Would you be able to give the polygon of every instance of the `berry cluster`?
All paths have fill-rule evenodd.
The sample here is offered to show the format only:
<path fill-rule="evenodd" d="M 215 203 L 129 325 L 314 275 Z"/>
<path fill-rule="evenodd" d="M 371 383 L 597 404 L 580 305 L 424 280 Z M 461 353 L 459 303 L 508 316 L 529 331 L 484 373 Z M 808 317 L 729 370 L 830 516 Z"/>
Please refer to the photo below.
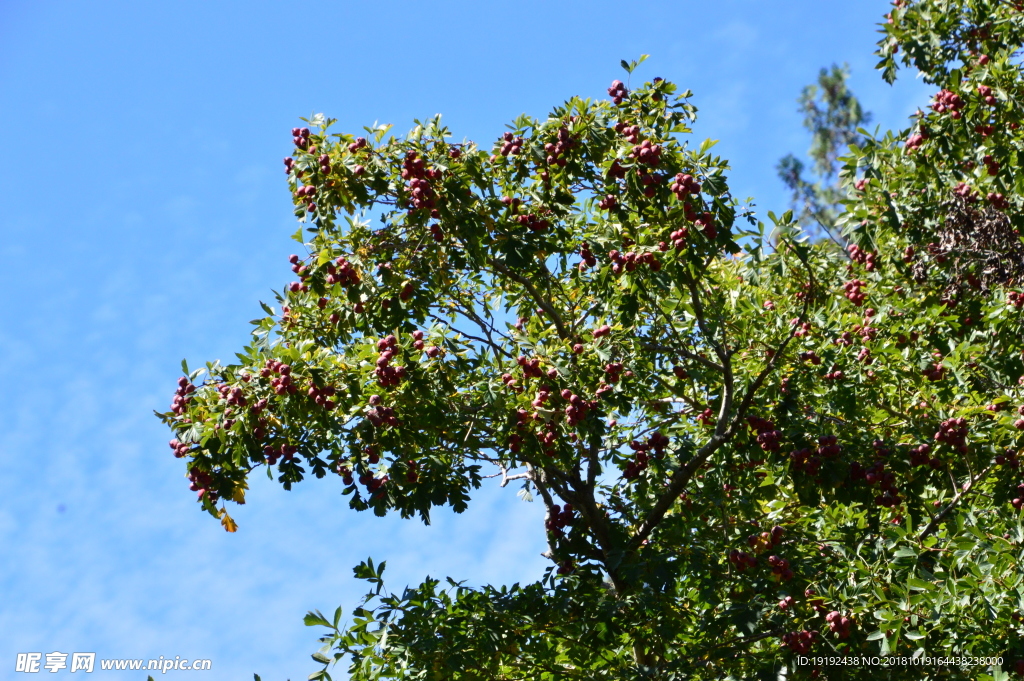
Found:
<path fill-rule="evenodd" d="M 375 374 L 381 387 L 392 387 L 397 385 L 407 376 L 407 368 L 403 366 L 394 367 L 389 364 L 397 352 L 397 340 L 394 335 L 390 335 L 385 338 L 379 340 L 376 345 L 379 354 L 376 364 Z"/>
<path fill-rule="evenodd" d="M 395 415 L 394 411 L 391 407 L 379 406 L 379 396 L 375 395 L 371 397 L 371 408 L 367 410 L 366 417 L 371 423 L 375 427 L 379 428 L 385 425 L 392 427 L 400 426 L 400 422 Z M 378 398 L 376 404 L 374 404 L 374 397 Z"/>
<path fill-rule="evenodd" d="M 1002 193 L 991 192 L 986 197 L 988 201 L 992 206 L 994 208 L 998 210 L 1007 210 L 1009 207 L 1009 202 Z"/>
<path fill-rule="evenodd" d="M 878 485 L 881 493 L 874 498 L 876 505 L 888 508 L 895 506 L 901 502 L 896 485 L 895 473 L 885 470 L 885 461 L 879 458 L 865 469 L 855 462 L 851 467 L 850 475 L 852 480 L 863 479 L 870 486 Z"/>
<path fill-rule="evenodd" d="M 984 137 L 989 137 L 994 133 L 995 129 L 994 125 L 990 124 L 979 124 L 974 127 L 976 132 Z"/>
<path fill-rule="evenodd" d="M 828 381 L 842 381 L 845 377 L 845 372 L 838 368 L 838 365 L 833 365 L 830 372 L 825 373 L 822 378 Z"/>
<path fill-rule="evenodd" d="M 993 176 L 998 175 L 1001 165 L 992 155 L 985 155 L 983 158 L 983 163 L 985 164 L 988 175 Z"/>
<path fill-rule="evenodd" d="M 712 410 L 710 407 L 703 410 L 696 418 L 697 421 L 700 425 L 705 426 L 711 425 L 715 422 L 715 418 Z"/>
<path fill-rule="evenodd" d="M 919 132 L 911 135 L 906 141 L 905 145 L 906 151 L 912 151 L 918 149 L 929 137 L 927 129 L 921 128 Z"/>
<path fill-rule="evenodd" d="M 1024 307 L 1024 292 L 1020 292 L 1010 291 L 1007 295 L 1008 303 L 1018 310 Z"/>
<path fill-rule="evenodd" d="M 618 382 L 623 372 L 624 367 L 622 363 L 616 362 L 607 363 L 604 369 L 605 373 L 608 375 L 607 382 L 614 383 Z"/>
<path fill-rule="evenodd" d="M 775 424 L 770 420 L 755 416 L 749 416 L 747 419 L 748 426 L 757 433 L 756 440 L 763 451 L 778 451 L 781 445 L 779 441 L 782 435 L 781 431 L 776 430 Z"/>
<path fill-rule="evenodd" d="M 931 456 L 931 447 L 928 443 L 923 443 L 909 450 L 910 457 L 909 462 L 911 466 L 918 467 L 928 465 L 936 469 L 941 467 L 941 460 Z"/>
<path fill-rule="evenodd" d="M 359 482 L 365 486 L 371 497 L 376 497 L 383 493 L 383 488 L 386 483 L 389 482 L 389 476 L 385 475 L 380 478 L 375 478 L 371 473 L 365 473 L 359 477 Z"/>
<path fill-rule="evenodd" d="M 292 370 L 290 366 L 277 360 L 270 359 L 266 362 L 265 366 L 260 372 L 261 377 L 268 378 L 276 374 L 277 376 L 271 380 L 271 386 L 276 395 L 294 394 L 298 391 L 297 387 L 293 384 L 291 374 Z"/>
<path fill-rule="evenodd" d="M 1024 506 L 1024 483 L 1022 483 L 1017 486 L 1016 491 L 1016 496 L 1010 501 L 1015 510 L 1021 510 Z"/>
<path fill-rule="evenodd" d="M 778 605 L 779 609 L 785 612 L 791 608 L 795 603 L 794 599 L 790 596 L 787 596 L 779 601 Z"/>
<path fill-rule="evenodd" d="M 565 504 L 564 509 L 555 503 L 551 508 L 549 515 L 545 522 L 545 528 L 557 538 L 564 537 L 564 528 L 571 525 L 574 519 L 572 504 Z"/>
<path fill-rule="evenodd" d="M 501 379 L 504 385 L 517 393 L 522 393 L 524 387 L 517 385 L 516 378 L 512 374 L 508 373 L 503 373 Z"/>
<path fill-rule="evenodd" d="M 444 235 L 443 231 L 438 223 L 432 223 L 429 227 L 429 229 L 431 236 L 435 242 L 440 242 L 444 240 Z"/>
<path fill-rule="evenodd" d="M 630 272 L 634 271 L 638 263 L 647 265 L 652 271 L 656 272 L 661 269 L 661 263 L 653 252 L 643 252 L 631 251 L 624 254 L 614 248 L 608 255 L 612 263 L 611 269 L 613 274 L 617 275 L 621 274 L 623 270 Z"/>
<path fill-rule="evenodd" d="M 320 168 L 322 174 L 327 175 L 331 173 L 332 169 L 330 158 L 327 154 L 323 154 L 318 157 L 318 161 Z"/>
<path fill-rule="evenodd" d="M 541 232 L 546 230 L 549 226 L 549 222 L 545 219 L 542 218 L 532 213 L 524 215 L 518 215 L 515 219 L 519 224 L 526 227 L 535 232 Z"/>
<path fill-rule="evenodd" d="M 597 402 L 584 400 L 580 395 L 574 394 L 570 389 L 563 389 L 560 394 L 562 398 L 570 403 L 564 409 L 566 416 L 566 420 L 569 425 L 573 426 L 581 422 L 592 409 L 597 409 Z"/>
<path fill-rule="evenodd" d="M 772 555 L 768 557 L 767 561 L 772 570 L 773 574 L 779 577 L 780 581 L 788 581 L 795 576 L 793 571 L 789 566 L 788 561 L 775 555 Z"/>
<path fill-rule="evenodd" d="M 717 230 L 715 226 L 713 213 L 708 212 L 704 212 L 701 216 L 694 220 L 693 219 L 694 224 L 700 227 L 705 237 L 709 240 L 715 240 L 717 237 Z"/>
<path fill-rule="evenodd" d="M 406 301 L 410 299 L 415 292 L 415 288 L 412 282 L 406 282 L 400 292 L 399 297 L 402 301 Z"/>
<path fill-rule="evenodd" d="M 355 153 L 367 146 L 367 142 L 366 138 L 359 137 L 347 147 L 350 153 Z"/>
<path fill-rule="evenodd" d="M 680 173 L 675 176 L 674 181 L 670 186 L 670 190 L 675 194 L 678 200 L 682 201 L 690 194 L 694 195 L 699 194 L 701 190 L 701 186 L 692 175 Z"/>
<path fill-rule="evenodd" d="M 790 632 L 783 635 L 782 640 L 783 644 L 793 652 L 800 655 L 806 655 L 811 649 L 813 642 L 818 638 L 818 632 L 810 630 L 803 630 L 796 632 Z"/>
<path fill-rule="evenodd" d="M 932 242 L 926 245 L 929 254 L 934 257 L 935 261 L 940 264 L 944 263 L 948 258 L 943 248 L 937 242 Z"/>
<path fill-rule="evenodd" d="M 502 146 L 499 153 L 503 156 L 507 156 L 510 154 L 517 155 L 521 152 L 524 141 L 522 137 L 515 136 L 510 132 L 504 132 L 502 139 Z"/>
<path fill-rule="evenodd" d="M 241 388 L 237 386 L 233 388 L 226 385 L 222 385 L 217 389 L 222 399 L 224 399 L 229 406 L 224 410 L 225 421 L 223 423 L 223 428 L 230 428 L 236 423 L 234 419 L 229 418 L 233 413 L 232 407 L 237 406 L 244 407 L 248 403 Z"/>
<path fill-rule="evenodd" d="M 550 386 L 542 386 L 538 391 L 536 397 L 531 403 L 534 408 L 541 408 L 547 401 L 551 394 L 551 390 Z"/>
<path fill-rule="evenodd" d="M 190 468 L 187 477 L 191 483 L 189 487 L 191 491 L 197 492 L 197 498 L 200 500 L 205 499 L 209 500 L 211 504 L 216 504 L 219 495 L 214 491 L 209 489 L 212 482 L 211 476 L 206 472 L 194 466 Z"/>
<path fill-rule="evenodd" d="M 549 142 L 544 145 L 544 148 L 547 153 L 546 159 L 547 165 L 556 165 L 563 168 L 566 164 L 565 154 L 575 143 L 572 139 L 568 129 L 563 126 L 558 129 L 556 136 L 556 141 L 553 143 Z"/>
<path fill-rule="evenodd" d="M 930 106 L 933 110 L 940 114 L 948 111 L 953 119 L 960 119 L 962 116 L 962 109 L 964 102 L 960 95 L 948 90 L 944 89 L 935 95 L 935 102 Z"/>
<path fill-rule="evenodd" d="M 996 106 L 998 102 L 992 91 L 991 87 L 979 84 L 977 88 L 978 93 L 982 98 L 984 102 L 990 106 Z"/>
<path fill-rule="evenodd" d="M 307 128 L 293 128 L 291 131 L 293 137 L 293 141 L 296 147 L 303 150 L 306 150 L 309 144 L 310 130 Z"/>
<path fill-rule="evenodd" d="M 288 285 L 287 289 L 293 292 L 308 291 L 310 287 L 305 283 L 308 276 L 309 267 L 301 262 L 298 255 L 293 254 L 289 256 L 289 261 L 292 265 L 291 270 L 295 273 L 299 275 L 300 282 L 293 282 Z"/>
<path fill-rule="evenodd" d="M 742 572 L 748 569 L 757 567 L 757 560 L 755 556 L 745 552 L 735 549 L 731 549 L 728 555 L 728 561 L 734 566 L 737 571 Z"/>
<path fill-rule="evenodd" d="M 286 168 L 286 174 L 290 174 L 294 167 L 294 159 L 291 157 L 287 157 L 283 159 L 283 161 Z"/>
<path fill-rule="evenodd" d="M 617 207 L 618 203 L 617 197 L 611 194 L 608 194 L 602 199 L 598 203 L 598 207 L 603 210 L 611 210 Z"/>
<path fill-rule="evenodd" d="M 352 265 L 343 257 L 339 257 L 335 263 L 327 263 L 327 275 L 325 281 L 328 285 L 339 284 L 346 288 L 359 284 L 360 280 L 359 275 Z"/>
<path fill-rule="evenodd" d="M 541 450 L 546 456 L 553 457 L 555 454 L 555 450 L 558 439 L 558 426 L 555 420 L 550 420 L 545 425 L 545 430 L 537 435 L 541 444 Z"/>
<path fill-rule="evenodd" d="M 817 454 L 815 450 L 808 448 L 801 448 L 790 453 L 789 456 L 793 467 L 809 475 L 815 475 L 820 469 L 822 458 Z"/>
<path fill-rule="evenodd" d="M 588 242 L 581 242 L 580 255 L 582 260 L 579 265 L 580 272 L 588 268 L 596 266 L 597 261 L 596 258 L 590 250 Z"/>
<path fill-rule="evenodd" d="M 619 121 L 614 127 L 616 132 L 623 135 L 627 141 L 633 144 L 637 144 L 639 140 L 640 128 L 636 125 L 629 125 L 628 123 Z M 623 173 L 618 177 L 624 177 L 625 171 L 620 165 L 619 169 Z M 617 165 L 617 161 L 613 164 L 613 168 Z"/>
<path fill-rule="evenodd" d="M 845 639 L 850 636 L 853 620 L 846 616 L 842 616 L 840 612 L 836 611 L 831 611 L 824 617 L 832 633 L 837 634 L 839 639 Z"/>
<path fill-rule="evenodd" d="M 968 429 L 967 420 L 962 417 L 945 420 L 941 422 L 939 429 L 934 436 L 934 441 L 945 443 L 963 453 L 967 452 L 966 440 L 968 433 Z"/>
<path fill-rule="evenodd" d="M 635 440 L 630 442 L 630 447 L 634 452 L 634 459 L 627 464 L 623 472 L 623 478 L 628 480 L 636 478 L 648 467 L 652 451 L 655 458 L 663 457 L 665 447 L 669 444 L 670 439 L 659 431 L 651 434 L 645 444 Z"/>
<path fill-rule="evenodd" d="M 416 151 L 411 151 L 405 156 L 401 177 L 407 181 L 406 189 L 410 192 L 412 206 L 416 209 L 435 209 L 434 192 L 428 180 L 440 179 L 441 171 L 437 169 L 426 170 L 424 159 L 420 159 Z M 431 216 L 436 217 L 433 212 Z"/>
<path fill-rule="evenodd" d="M 188 444 L 180 442 L 177 438 L 170 440 L 168 444 L 173 451 L 176 458 L 183 458 L 188 454 L 190 447 Z"/>
<path fill-rule="evenodd" d="M 607 90 L 608 94 L 612 99 L 613 103 L 617 105 L 622 103 L 622 102 L 628 95 L 628 91 L 624 83 L 618 80 L 614 80 L 611 85 Z"/>
<path fill-rule="evenodd" d="M 855 244 L 851 244 L 848 248 L 849 256 L 855 262 L 864 265 L 867 271 L 874 271 L 876 268 L 876 260 L 877 254 L 873 252 L 869 252 L 862 249 Z"/>
<path fill-rule="evenodd" d="M 932 382 L 936 382 L 943 379 L 946 371 L 945 366 L 940 362 L 928 365 L 925 369 L 922 370 L 922 375 Z"/>
<path fill-rule="evenodd" d="M 308 388 L 307 395 L 312 398 L 317 405 L 322 407 L 327 410 L 333 410 L 337 404 L 330 398 L 335 396 L 337 390 L 332 386 L 318 387 L 311 381 Z"/>
<path fill-rule="evenodd" d="M 413 339 L 413 348 L 419 351 L 423 350 L 425 345 L 424 336 L 424 332 L 421 330 L 414 330 L 411 335 Z"/>
<path fill-rule="evenodd" d="M 418 462 L 413 460 L 409 460 L 406 462 L 408 470 L 406 474 L 406 478 L 407 482 L 412 483 L 416 483 L 418 480 Z"/>
<path fill-rule="evenodd" d="M 820 365 L 822 361 L 821 357 L 817 355 L 815 351 L 812 350 L 799 353 L 799 359 L 802 361 L 807 361 L 814 365 Z"/>
<path fill-rule="evenodd" d="M 174 414 L 179 416 L 187 410 L 187 405 L 191 400 L 191 393 L 195 392 L 196 388 L 187 377 L 180 377 L 178 380 L 178 387 L 172 400 L 171 409 Z"/>
<path fill-rule="evenodd" d="M 841 452 L 841 446 L 838 444 L 836 435 L 823 435 L 818 438 L 818 443 L 817 454 L 822 457 L 828 459 L 835 459 Z"/>
<path fill-rule="evenodd" d="M 844 295 L 858 307 L 862 305 L 866 297 L 865 293 L 861 291 L 862 287 L 866 286 L 866 282 L 858 279 L 853 279 L 853 280 L 846 282 L 843 286 L 845 292 Z"/>
<path fill-rule="evenodd" d="M 686 226 L 683 226 L 678 229 L 670 233 L 670 238 L 676 251 L 681 251 L 685 249 L 686 245 L 686 239 L 690 233 Z"/>
<path fill-rule="evenodd" d="M 271 445 L 266 445 L 263 450 L 266 457 L 267 464 L 271 466 L 276 465 L 279 458 L 283 457 L 284 461 L 290 461 L 296 459 L 296 455 L 298 451 L 298 447 L 292 444 L 283 443 L 278 448 Z"/>
<path fill-rule="evenodd" d="M 783 538 L 785 531 L 783 527 L 775 525 L 770 532 L 764 532 L 748 535 L 747 542 L 749 546 L 759 553 L 774 547 L 780 544 Z"/>
<path fill-rule="evenodd" d="M 973 188 L 965 182 L 959 182 L 953 189 L 954 194 L 972 203 L 976 201 L 978 198 Z"/>
<path fill-rule="evenodd" d="M 653 167 L 657 167 L 660 162 L 660 158 L 662 151 L 661 145 L 651 143 L 650 140 L 644 140 L 643 142 L 633 147 L 629 155 L 632 158 L 643 164 Z"/>
<path fill-rule="evenodd" d="M 1018 451 L 1011 449 L 1007 449 L 1005 453 L 996 456 L 994 460 L 997 465 L 1011 467 L 1015 469 L 1019 469 L 1021 465 L 1021 461 L 1018 457 Z"/>
<path fill-rule="evenodd" d="M 535 378 L 543 378 L 544 374 L 540 368 L 540 359 L 536 358 L 530 359 L 524 356 L 519 356 L 517 359 L 517 364 L 523 369 L 524 379 Z"/>

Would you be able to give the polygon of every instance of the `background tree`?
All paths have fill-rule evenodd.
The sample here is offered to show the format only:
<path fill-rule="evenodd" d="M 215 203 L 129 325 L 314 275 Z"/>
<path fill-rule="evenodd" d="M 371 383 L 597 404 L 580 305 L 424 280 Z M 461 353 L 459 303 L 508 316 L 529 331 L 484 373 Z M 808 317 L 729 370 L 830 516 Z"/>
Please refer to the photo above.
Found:
<path fill-rule="evenodd" d="M 844 247 L 837 223 L 847 195 L 843 185 L 839 182 L 840 160 L 851 145 L 860 146 L 864 139 L 857 129 L 870 122 L 871 114 L 863 110 L 860 103 L 847 86 L 849 67 L 833 65 L 830 69 L 821 69 L 816 83 L 805 87 L 798 101 L 804 117 L 803 125 L 811 132 L 812 144 L 808 152 L 813 162 L 812 171 L 815 180 L 806 179 L 804 163 L 791 153 L 782 159 L 777 168 L 780 177 L 792 193 L 796 221 L 805 231 L 832 239 Z"/>
<path fill-rule="evenodd" d="M 285 161 L 305 252 L 290 258 L 295 275 L 235 363 L 185 373 L 166 419 L 202 507 L 236 530 L 221 501 L 243 502 L 248 474 L 262 468 L 288 488 L 309 473 L 338 483 L 353 509 L 427 518 L 435 505 L 464 509 L 486 466 L 545 505 L 550 570 L 535 584 L 473 589 L 448 579 L 389 593 L 372 560 L 355 569 L 372 588 L 347 625 L 314 612 L 305 621 L 328 628 L 315 677 L 329 678 L 332 662 L 348 659 L 351 678 L 494 679 L 880 678 L 1005 678 L 1003 668 L 1023 657 L 1021 618 L 1024 485 L 1018 455 L 1024 429 L 1020 186 L 1004 169 L 1017 165 L 1022 78 L 1013 56 L 1024 38 L 1024 19 L 1017 5 L 993 0 L 923 0 L 894 6 L 879 49 L 886 78 L 895 77 L 898 52 L 941 90 L 910 130 L 862 139 L 837 174 L 849 197 L 837 221 L 850 255 L 808 238 L 790 212 L 765 225 L 738 208 L 727 187 L 727 163 L 687 137 L 696 112 L 685 93 L 661 78 L 636 86 L 613 81 L 607 102 L 572 98 L 543 121 L 522 116 L 490 144 L 454 143 L 439 119 L 421 122 L 404 138 L 373 127 L 365 138 L 329 132 L 331 121 L 318 116 L 292 131 L 296 153 Z M 797 660 L 811 655 L 873 654 L 944 658 L 905 666 L 828 668 Z"/>

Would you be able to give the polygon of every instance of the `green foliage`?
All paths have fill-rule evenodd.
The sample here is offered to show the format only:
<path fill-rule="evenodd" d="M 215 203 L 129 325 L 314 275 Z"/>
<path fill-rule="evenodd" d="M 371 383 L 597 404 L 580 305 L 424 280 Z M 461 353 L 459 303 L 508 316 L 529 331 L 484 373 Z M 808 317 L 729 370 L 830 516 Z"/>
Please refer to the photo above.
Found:
<path fill-rule="evenodd" d="M 253 340 L 230 366 L 214 362 L 183 377 L 171 411 L 163 414 L 204 509 L 236 529 L 221 502 L 243 503 L 247 477 L 262 468 L 287 488 L 311 474 L 337 485 L 354 509 L 422 517 L 437 505 L 463 511 L 487 468 L 545 504 L 550 570 L 535 584 L 475 589 L 431 579 L 394 595 L 371 559 L 354 570 L 372 588 L 346 624 L 314 611 L 304 621 L 327 629 L 314 678 L 329 679 L 333 665 L 345 659 L 352 679 L 552 679 L 1001 678 L 1024 654 L 1020 456 L 1024 426 L 1022 185 L 1013 173 L 1024 138 L 1019 129 L 1023 83 L 1016 59 L 1024 18 L 1014 2 L 922 0 L 895 6 L 879 47 L 885 76 L 895 76 L 897 51 L 942 90 L 931 113 L 917 115 L 910 129 L 876 136 L 850 130 L 863 119 L 840 70 L 823 73 L 824 104 L 807 94 L 819 174 L 829 182 L 842 143 L 850 148 L 837 173 L 842 209 L 830 226 L 841 230 L 849 253 L 808 237 L 806 214 L 774 216 L 767 227 L 742 210 L 728 189 L 728 163 L 688 137 L 696 110 L 671 82 L 612 83 L 609 102 L 572 98 L 544 119 L 521 117 L 494 143 L 453 142 L 439 118 L 419 123 L 407 136 L 389 136 L 389 127 L 369 128 L 365 139 L 330 132 L 331 121 L 318 115 L 295 132 L 296 155 L 287 162 L 303 251 L 293 268 L 299 277 L 254 324 Z M 893 667 L 796 665 L 797 656 L 887 655 L 997 659 L 1003 662 Z"/>

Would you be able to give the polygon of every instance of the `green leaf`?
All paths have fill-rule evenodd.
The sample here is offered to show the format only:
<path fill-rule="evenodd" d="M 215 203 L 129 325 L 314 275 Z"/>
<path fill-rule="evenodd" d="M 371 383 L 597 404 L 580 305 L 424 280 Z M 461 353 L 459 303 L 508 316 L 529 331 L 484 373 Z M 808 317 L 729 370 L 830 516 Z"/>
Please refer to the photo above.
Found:
<path fill-rule="evenodd" d="M 311 611 L 306 614 L 303 619 L 306 626 L 326 626 L 330 627 L 331 623 L 327 621 L 319 611 L 313 612 Z"/>

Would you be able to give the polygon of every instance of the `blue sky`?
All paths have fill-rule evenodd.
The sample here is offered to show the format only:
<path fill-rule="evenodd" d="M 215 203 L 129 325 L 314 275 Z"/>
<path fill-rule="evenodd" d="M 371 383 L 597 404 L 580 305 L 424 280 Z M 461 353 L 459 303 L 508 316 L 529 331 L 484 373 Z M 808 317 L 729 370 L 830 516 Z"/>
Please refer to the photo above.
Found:
<path fill-rule="evenodd" d="M 336 479 L 311 480 L 288 492 L 256 475 L 247 505 L 233 513 L 241 529 L 230 535 L 199 509 L 153 410 L 168 408 L 183 356 L 194 366 L 215 358 L 229 359 L 247 340 L 248 320 L 262 315 L 258 303 L 288 280 L 295 225 L 281 159 L 291 151 L 289 130 L 315 111 L 338 119 L 336 131 L 356 131 L 379 120 L 407 131 L 415 119 L 441 112 L 457 139 L 494 140 L 519 113 L 541 116 L 573 94 L 598 98 L 622 72 L 618 61 L 650 53 L 637 78 L 664 77 L 692 90 L 700 112 L 695 135 L 721 139 L 716 151 L 733 162 L 732 193 L 755 197 L 759 212 L 786 209 L 787 197 L 773 169 L 780 156 L 809 147 L 794 100 L 824 65 L 849 62 L 853 90 L 883 128 L 901 127 L 929 92 L 908 73 L 892 88 L 874 72 L 873 45 L 886 2 L 724 0 L 622 3 L 590 2 L 306 2 L 179 0 L 172 3 L 3 0 L 0 5 L 0 440 L 0 670 L 10 679 L 18 652 L 96 652 L 99 658 L 209 657 L 213 672 L 167 674 L 164 678 L 301 680 L 313 671 L 317 632 L 301 623 L 307 609 L 352 608 L 362 591 L 350 568 L 368 556 L 388 560 L 387 582 L 394 588 L 447 574 L 471 584 L 534 581 L 544 570 L 542 509 L 489 482 L 463 516 L 437 513 L 433 526 L 349 511 Z M 90 678 L 145 678 L 145 673 L 95 671 Z"/>

